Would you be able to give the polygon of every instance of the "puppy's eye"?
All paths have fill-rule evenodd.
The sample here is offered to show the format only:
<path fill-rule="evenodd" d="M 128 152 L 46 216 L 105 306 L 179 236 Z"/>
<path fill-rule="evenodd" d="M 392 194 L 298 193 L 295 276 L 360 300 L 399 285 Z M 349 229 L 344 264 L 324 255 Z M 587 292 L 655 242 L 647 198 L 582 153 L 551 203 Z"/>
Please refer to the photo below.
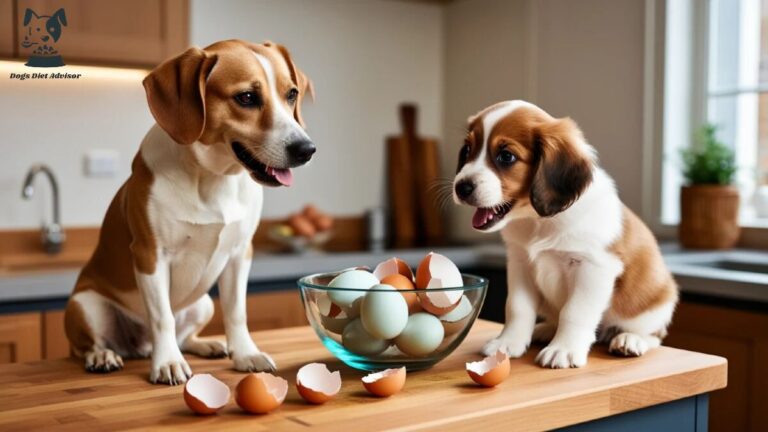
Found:
<path fill-rule="evenodd" d="M 297 100 L 299 93 L 297 89 L 294 88 L 290 90 L 286 96 L 287 101 L 291 104 L 294 104 Z"/>
<path fill-rule="evenodd" d="M 235 99 L 241 106 L 246 107 L 261 107 L 263 104 L 260 95 L 254 92 L 243 92 L 236 95 Z"/>
<path fill-rule="evenodd" d="M 462 166 L 468 160 L 471 150 L 470 144 L 466 144 L 461 148 L 459 156 L 459 162 Z"/>
<path fill-rule="evenodd" d="M 517 161 L 517 157 L 511 152 L 509 150 L 503 149 L 497 156 L 497 160 L 500 164 L 505 165 L 510 165 L 516 162 Z"/>

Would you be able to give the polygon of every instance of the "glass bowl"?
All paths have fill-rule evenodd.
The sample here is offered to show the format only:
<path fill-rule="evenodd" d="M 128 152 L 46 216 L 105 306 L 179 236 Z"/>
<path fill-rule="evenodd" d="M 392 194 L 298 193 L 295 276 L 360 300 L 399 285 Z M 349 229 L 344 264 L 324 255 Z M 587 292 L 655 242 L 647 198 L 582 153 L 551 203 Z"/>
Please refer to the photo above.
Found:
<path fill-rule="evenodd" d="M 352 368 L 369 371 L 405 366 L 409 371 L 429 368 L 453 352 L 463 341 L 482 308 L 488 285 L 488 279 L 463 273 L 463 287 L 401 290 L 333 288 L 326 285 L 341 272 L 307 275 L 298 281 L 306 316 L 321 341 L 333 355 Z M 390 300 L 389 296 L 404 296 L 414 300 L 415 305 L 409 307 L 407 331 L 391 339 L 378 339 L 369 334 L 362 323 L 361 306 L 366 294 L 377 293 L 378 301 Z M 426 312 L 421 305 L 425 293 L 442 291 L 455 298 L 462 292 L 458 305 L 450 312 L 441 314 Z M 332 293 L 343 291 L 340 295 L 357 297 L 352 303 L 346 306 L 337 306 L 330 298 L 339 296 Z M 436 329 L 435 318 L 443 329 Z M 430 315 L 414 318 L 416 314 Z M 397 319 L 384 319 L 391 322 Z"/>

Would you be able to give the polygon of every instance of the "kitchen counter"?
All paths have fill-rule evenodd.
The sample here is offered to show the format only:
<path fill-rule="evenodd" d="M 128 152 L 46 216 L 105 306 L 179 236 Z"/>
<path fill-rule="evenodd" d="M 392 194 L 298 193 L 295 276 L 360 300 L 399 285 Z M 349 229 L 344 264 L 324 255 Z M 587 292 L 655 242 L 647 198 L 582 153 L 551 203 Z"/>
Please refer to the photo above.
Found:
<path fill-rule="evenodd" d="M 537 367 L 532 360 L 539 349 L 533 348 L 524 358 L 512 360 L 512 375 L 495 389 L 479 388 L 472 384 L 464 370 L 464 362 L 478 359 L 477 352 L 487 339 L 497 334 L 501 325 L 478 320 L 465 342 L 453 354 L 430 370 L 409 373 L 404 391 L 388 399 L 374 398 L 365 393 L 359 380 L 363 373 L 346 367 L 332 357 L 308 326 L 253 333 L 254 340 L 277 361 L 280 375 L 289 380 L 289 393 L 282 407 L 267 416 L 245 415 L 233 401 L 216 415 L 207 417 L 193 415 L 183 403 L 182 388 L 153 385 L 147 382 L 149 360 L 128 360 L 123 371 L 105 375 L 86 374 L 79 360 L 67 359 L 0 366 L 0 430 L 102 430 L 182 428 L 186 430 L 237 429 L 254 431 L 269 430 L 305 430 L 309 428 L 337 431 L 366 430 L 499 430 L 539 430 L 566 427 L 581 423 L 575 430 L 591 430 L 598 426 L 624 430 L 658 430 L 661 424 L 668 430 L 706 430 L 706 393 L 725 387 L 727 364 L 724 358 L 664 347 L 653 350 L 642 358 L 617 358 L 608 355 L 601 346 L 595 348 L 586 367 L 579 369 L 551 370 Z M 337 398 L 321 406 L 310 406 L 300 399 L 294 386 L 296 370 L 302 365 L 315 361 L 327 362 L 331 370 L 341 370 L 344 385 Z M 243 375 L 232 370 L 230 360 L 206 360 L 187 356 L 196 373 L 212 373 L 233 388 Z"/>

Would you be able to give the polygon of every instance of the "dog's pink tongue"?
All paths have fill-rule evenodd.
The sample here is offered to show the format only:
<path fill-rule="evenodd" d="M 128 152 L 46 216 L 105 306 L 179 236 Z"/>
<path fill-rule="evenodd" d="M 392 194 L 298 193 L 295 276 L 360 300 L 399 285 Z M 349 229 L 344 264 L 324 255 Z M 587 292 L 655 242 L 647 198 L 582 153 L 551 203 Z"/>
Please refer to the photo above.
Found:
<path fill-rule="evenodd" d="M 285 186 L 291 186 L 293 179 L 292 171 L 288 168 L 283 169 L 273 168 L 269 167 L 268 172 L 269 174 L 275 177 L 278 182 Z"/>
<path fill-rule="evenodd" d="M 493 216 L 493 212 L 491 209 L 483 208 L 477 208 L 472 220 L 473 227 L 478 229 L 483 227 Z"/>

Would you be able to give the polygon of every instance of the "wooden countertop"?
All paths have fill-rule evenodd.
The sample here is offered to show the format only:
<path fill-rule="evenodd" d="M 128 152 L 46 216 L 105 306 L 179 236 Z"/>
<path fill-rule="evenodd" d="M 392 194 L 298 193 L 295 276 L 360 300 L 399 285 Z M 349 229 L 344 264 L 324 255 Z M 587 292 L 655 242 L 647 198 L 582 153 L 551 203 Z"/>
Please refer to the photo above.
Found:
<path fill-rule="evenodd" d="M 346 368 L 326 351 L 309 326 L 253 333 L 254 338 L 263 350 L 270 352 L 278 364 L 279 374 L 290 381 L 290 390 L 283 406 L 271 414 L 260 416 L 245 415 L 233 401 L 216 415 L 205 417 L 193 415 L 183 403 L 182 388 L 152 385 L 147 382 L 149 360 L 128 361 L 123 371 L 107 375 L 86 374 L 79 360 L 69 359 L 0 366 L 0 430 L 106 430 L 180 428 L 186 431 L 215 429 L 260 431 L 273 430 L 305 430 L 310 427 L 334 431 L 398 429 L 405 430 L 496 429 L 504 425 L 504 430 L 540 430 L 566 426 L 711 391 L 725 387 L 727 364 L 724 358 L 664 347 L 654 350 L 641 358 L 618 358 L 608 355 L 603 346 L 593 349 L 588 366 L 581 369 L 553 370 L 537 367 L 532 360 L 540 347 L 534 347 L 524 358 L 512 360 L 512 376 L 494 390 L 475 387 L 464 370 L 464 362 L 479 359 L 477 352 L 485 341 L 499 331 L 501 325 L 478 320 L 465 342 L 448 358 L 430 370 L 410 373 L 404 391 L 388 399 L 373 398 L 365 392 L 359 380 L 365 373 Z M 296 370 L 302 365 L 314 361 L 326 362 L 331 370 L 341 369 L 344 382 L 341 393 L 326 405 L 313 406 L 303 403 L 294 387 Z M 206 360 L 187 356 L 196 373 L 209 372 L 234 387 L 243 375 L 231 370 L 229 360 Z"/>

